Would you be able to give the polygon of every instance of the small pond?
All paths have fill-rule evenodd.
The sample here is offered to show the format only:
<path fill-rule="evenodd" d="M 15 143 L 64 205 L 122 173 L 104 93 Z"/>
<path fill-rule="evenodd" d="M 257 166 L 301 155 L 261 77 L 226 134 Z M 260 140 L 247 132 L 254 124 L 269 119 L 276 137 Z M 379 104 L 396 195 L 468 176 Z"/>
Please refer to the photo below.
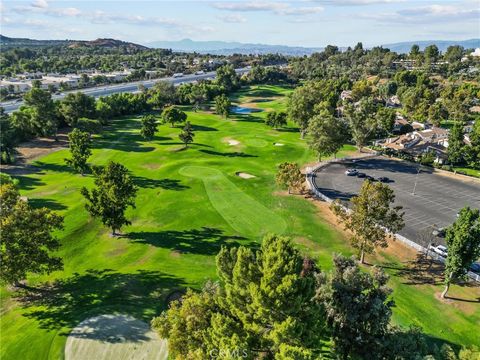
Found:
<path fill-rule="evenodd" d="M 244 107 L 236 106 L 232 106 L 230 109 L 231 112 L 235 114 L 248 114 L 252 113 L 261 112 L 262 110 L 263 109 Z"/>

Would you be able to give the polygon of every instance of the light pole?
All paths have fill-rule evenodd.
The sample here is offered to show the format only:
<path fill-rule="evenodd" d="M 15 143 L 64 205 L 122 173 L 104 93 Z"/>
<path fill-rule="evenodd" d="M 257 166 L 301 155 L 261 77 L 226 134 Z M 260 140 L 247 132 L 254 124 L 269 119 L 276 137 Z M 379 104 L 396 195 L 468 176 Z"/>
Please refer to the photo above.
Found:
<path fill-rule="evenodd" d="M 417 173 L 415 177 L 414 187 L 413 190 L 412 194 L 414 197 L 416 189 L 418 180 L 418 176 L 420 172 L 420 164 L 417 169 Z"/>

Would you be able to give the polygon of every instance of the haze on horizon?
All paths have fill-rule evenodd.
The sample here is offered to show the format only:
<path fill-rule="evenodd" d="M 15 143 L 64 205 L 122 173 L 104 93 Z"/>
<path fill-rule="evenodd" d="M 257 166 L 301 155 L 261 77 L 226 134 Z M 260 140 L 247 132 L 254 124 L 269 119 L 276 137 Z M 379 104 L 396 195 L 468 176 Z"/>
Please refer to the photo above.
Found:
<path fill-rule="evenodd" d="M 439 39 L 446 40 L 461 40 L 480 37 L 480 0 L 435 1 L 393 0 L 317 0 L 295 1 L 141 1 L 110 0 L 90 1 L 47 0 L 5 0 L 0 4 L 2 34 L 11 37 L 23 37 L 39 39 L 92 39 L 109 37 L 143 44 L 163 40 L 178 40 L 189 38 L 198 41 L 218 40 L 293 46 L 320 47 L 330 44 L 349 46 L 361 41 L 367 46 L 397 42 Z"/>

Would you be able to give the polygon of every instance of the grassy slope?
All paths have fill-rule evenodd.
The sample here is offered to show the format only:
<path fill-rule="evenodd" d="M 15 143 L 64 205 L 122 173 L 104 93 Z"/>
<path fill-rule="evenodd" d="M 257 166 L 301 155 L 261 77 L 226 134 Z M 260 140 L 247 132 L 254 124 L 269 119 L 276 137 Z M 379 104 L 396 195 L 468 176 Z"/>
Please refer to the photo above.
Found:
<path fill-rule="evenodd" d="M 250 226 L 258 228 L 262 221 L 270 221 L 285 234 L 299 240 L 302 247 L 313 255 L 324 270 L 331 267 L 332 252 L 352 253 L 338 232 L 318 217 L 315 206 L 299 197 L 275 195 L 274 177 L 277 164 L 285 160 L 307 163 L 314 158 L 294 128 L 277 131 L 268 129 L 261 121 L 266 112 L 224 119 L 212 114 L 189 112 L 189 119 L 196 127 L 195 143 L 188 150 L 178 151 L 182 146 L 178 140 L 179 129 L 162 125 L 153 141 L 145 143 L 138 133 L 140 125 L 138 118 L 119 119 L 96 140 L 91 163 L 99 165 L 111 160 L 121 162 L 131 171 L 139 188 L 136 210 L 128 210 L 132 225 L 123 229 L 125 237 L 113 239 L 99 222 L 88 218 L 79 189 L 83 186 L 92 187 L 93 178 L 72 173 L 63 163 L 68 151 L 53 152 L 36 163 L 42 172 L 21 177 L 21 191 L 37 206 L 48 206 L 65 215 L 65 228 L 59 235 L 63 244 L 60 254 L 65 260 L 65 270 L 48 275 L 29 278 L 31 284 L 40 284 L 46 281 L 59 280 L 57 288 L 19 305 L 8 291 L 2 289 L 2 345 L 0 355 L 2 359 L 41 359 L 62 357 L 67 331 L 90 315 L 114 311 L 125 312 L 147 321 L 163 308 L 165 298 L 171 290 L 187 286 L 198 287 L 207 279 L 215 277 L 214 256 L 222 245 L 255 244 L 261 239 L 260 233 L 250 231 Z M 438 315 L 429 311 L 436 300 L 426 291 L 417 292 L 393 279 L 397 303 L 403 304 L 395 310 L 395 319 L 404 325 L 421 313 L 419 323 L 435 335 L 459 343 L 474 343 L 473 326 L 480 312 L 477 308 L 470 318 L 454 311 L 448 320 L 458 329 L 458 336 L 438 329 Z M 251 104 L 266 109 L 283 109 L 285 100 L 273 97 L 284 94 L 287 90 L 274 87 L 259 87 L 240 94 L 236 100 L 244 103 L 263 97 L 272 101 Z M 238 171 L 249 172 L 257 177 L 245 181 L 234 174 Z M 232 190 L 228 203 L 215 191 Z M 424 301 L 413 303 L 409 300 L 414 293 Z M 227 139 L 240 140 L 238 146 L 228 146 Z M 240 218 L 231 210 L 240 206 Z M 449 306 L 438 304 L 442 314 Z M 279 141 L 285 146 L 272 146 Z"/>

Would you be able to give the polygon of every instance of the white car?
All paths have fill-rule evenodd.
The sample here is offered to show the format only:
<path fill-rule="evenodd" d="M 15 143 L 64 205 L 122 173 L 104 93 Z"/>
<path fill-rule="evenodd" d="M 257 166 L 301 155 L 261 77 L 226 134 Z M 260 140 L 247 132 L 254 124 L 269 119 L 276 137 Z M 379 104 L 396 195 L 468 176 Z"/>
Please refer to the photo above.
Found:
<path fill-rule="evenodd" d="M 204 74 L 204 71 L 200 70 L 201 71 L 197 71 L 196 70 L 195 75 L 200 75 Z"/>
<path fill-rule="evenodd" d="M 446 246 L 440 245 L 436 246 L 430 245 L 429 248 L 431 250 L 437 254 L 445 258 L 447 257 L 448 250 Z"/>
<path fill-rule="evenodd" d="M 358 170 L 354 169 L 348 169 L 345 171 L 345 175 L 350 176 L 354 176 L 358 174 Z"/>

